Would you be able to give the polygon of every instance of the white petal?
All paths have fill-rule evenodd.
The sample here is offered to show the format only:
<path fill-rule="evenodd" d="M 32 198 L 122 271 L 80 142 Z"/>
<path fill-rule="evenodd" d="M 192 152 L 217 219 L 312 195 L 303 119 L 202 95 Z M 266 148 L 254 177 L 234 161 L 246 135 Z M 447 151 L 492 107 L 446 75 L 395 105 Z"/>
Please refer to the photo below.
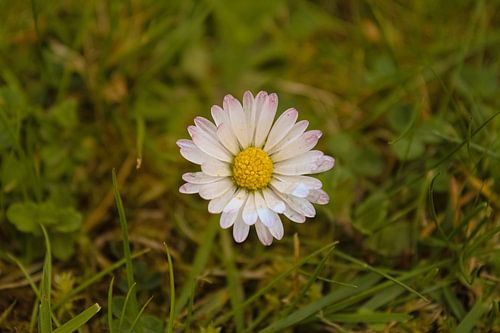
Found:
<path fill-rule="evenodd" d="M 247 124 L 248 130 L 247 128 L 249 144 L 253 146 L 253 143 L 255 128 L 254 98 L 253 94 L 249 91 L 245 91 L 244 95 L 243 96 L 243 109 L 247 119 Z"/>
<path fill-rule="evenodd" d="M 262 107 L 259 118 L 257 119 L 257 123 L 255 133 L 255 147 L 261 147 L 263 146 L 268 135 L 274 119 L 276 113 L 278 102 L 278 98 L 276 94 L 272 92 L 266 99 Z"/>
<path fill-rule="evenodd" d="M 216 214 L 221 213 L 223 209 L 229 202 L 232 198 L 235 192 L 236 192 L 236 188 L 233 184 L 233 186 L 220 196 L 211 200 L 208 205 L 208 209 L 209 213 Z"/>
<path fill-rule="evenodd" d="M 235 211 L 240 209 L 247 199 L 248 195 L 247 191 L 243 189 L 239 189 L 235 196 L 230 200 L 228 204 L 224 207 L 223 212 Z"/>
<path fill-rule="evenodd" d="M 195 145 L 193 141 L 184 139 L 182 139 L 177 141 L 177 144 L 180 148 L 180 152 L 183 157 L 187 160 L 193 163 L 197 164 L 201 164 L 211 158 L 210 156 L 203 152 Z"/>
<path fill-rule="evenodd" d="M 236 137 L 233 132 L 231 127 L 230 124 L 225 122 L 220 124 L 217 130 L 217 136 L 219 140 L 224 146 L 226 148 L 234 155 L 237 155 L 240 151 L 238 142 Z"/>
<path fill-rule="evenodd" d="M 202 198 L 206 200 L 210 200 L 218 197 L 222 195 L 227 191 L 233 186 L 233 182 L 227 177 L 218 181 L 211 183 L 201 185 L 199 190 L 199 194 Z"/>
<path fill-rule="evenodd" d="M 294 222 L 299 223 L 304 223 L 306 220 L 305 216 L 299 213 L 292 209 L 287 205 L 286 206 L 286 210 L 285 208 L 284 214 L 287 218 Z"/>
<path fill-rule="evenodd" d="M 271 227 L 274 221 L 274 217 L 275 213 L 270 209 L 268 207 L 261 193 L 257 191 L 253 194 L 255 194 L 255 202 L 257 211 L 259 218 L 264 225 L 268 227 Z"/>
<path fill-rule="evenodd" d="M 311 190 L 320 189 L 322 185 L 321 181 L 315 178 L 307 176 L 287 176 L 275 174 L 272 179 L 271 183 L 279 192 L 293 195 L 295 196 L 304 198 L 308 196 L 308 195 Z"/>
<path fill-rule="evenodd" d="M 179 192 L 185 194 L 191 194 L 198 193 L 201 185 L 197 184 L 185 183 L 179 188 Z"/>
<path fill-rule="evenodd" d="M 327 171 L 334 167 L 335 163 L 335 159 L 333 157 L 325 155 L 321 159 L 318 163 L 316 167 L 313 171 L 312 173 L 319 173 Z"/>
<path fill-rule="evenodd" d="M 283 139 L 289 132 L 293 127 L 298 117 L 298 113 L 296 109 L 291 108 L 285 111 L 277 120 L 273 126 L 270 132 L 266 142 L 264 146 L 263 150 L 267 152 L 271 149 Z"/>
<path fill-rule="evenodd" d="M 214 182 L 221 179 L 220 178 L 220 177 L 211 176 L 206 174 L 202 172 L 196 172 L 192 173 L 186 173 L 182 175 L 182 179 L 187 182 L 195 184 L 205 184 Z"/>
<path fill-rule="evenodd" d="M 229 164 L 215 159 L 210 159 L 202 164 L 201 167 L 202 171 L 206 174 L 211 176 L 222 177 L 227 177 L 232 175 L 231 169 Z"/>
<path fill-rule="evenodd" d="M 207 119 L 203 117 L 197 116 L 194 120 L 195 125 L 202 130 L 213 137 L 214 138 L 216 138 L 216 133 L 217 127 L 212 122 Z"/>
<path fill-rule="evenodd" d="M 228 112 L 231 124 L 232 129 L 238 140 L 238 141 L 243 149 L 247 148 L 250 144 L 250 140 L 247 115 L 244 113 L 243 108 L 239 101 L 230 95 L 226 95 L 223 103 L 225 112 Z"/>
<path fill-rule="evenodd" d="M 219 126 L 221 123 L 228 122 L 229 119 L 227 114 L 220 106 L 216 105 L 213 105 L 211 109 L 212 119 L 213 117 L 216 126 Z"/>
<path fill-rule="evenodd" d="M 303 134 L 307 127 L 308 127 L 309 123 L 306 119 L 301 121 L 297 122 L 288 133 L 281 141 L 268 151 L 267 150 L 268 154 L 272 154 L 284 148 L 294 141 Z"/>
<path fill-rule="evenodd" d="M 280 218 L 279 219 L 279 215 L 275 214 L 275 220 L 273 224 L 269 229 L 269 230 L 273 237 L 279 240 L 282 239 L 282 238 L 284 234 L 284 230 L 282 222 Z"/>
<path fill-rule="evenodd" d="M 274 177 L 284 182 L 294 183 L 296 184 L 301 183 L 305 185 L 310 189 L 318 189 L 322 188 L 322 182 L 318 179 L 313 177 L 300 175 L 298 176 L 275 175 Z"/>
<path fill-rule="evenodd" d="M 309 193 L 309 189 L 305 184 L 297 182 L 286 182 L 281 180 L 277 177 L 274 177 L 271 182 L 271 184 L 277 191 L 281 193 L 290 194 L 298 197 L 305 198 Z"/>
<path fill-rule="evenodd" d="M 255 201 L 255 196 L 253 193 L 249 193 L 248 198 L 246 202 L 244 208 L 243 206 L 242 217 L 244 222 L 249 225 L 255 224 L 258 218 L 258 215 L 256 210 Z"/>
<path fill-rule="evenodd" d="M 284 194 L 280 195 L 287 205 L 289 205 L 291 209 L 295 210 L 298 213 L 307 217 L 313 217 L 316 215 L 316 211 L 314 207 L 307 199 L 301 198 L 296 197 Z"/>
<path fill-rule="evenodd" d="M 268 96 L 267 92 L 263 91 L 260 91 L 256 96 L 253 103 L 250 116 L 250 132 L 251 142 L 254 147 L 255 145 L 255 134 L 258 123 L 258 121 L 262 112 L 262 108 Z"/>
<path fill-rule="evenodd" d="M 213 157 L 222 161 L 231 162 L 232 158 L 231 154 L 227 151 L 217 139 L 208 132 L 198 127 L 194 126 L 189 126 L 188 130 L 195 144 L 199 148 L 204 152 Z"/>
<path fill-rule="evenodd" d="M 257 235 L 262 244 L 268 246 L 272 244 L 273 238 L 273 237 L 269 231 L 270 230 L 259 221 L 255 224 Z"/>
<path fill-rule="evenodd" d="M 270 156 L 274 162 L 277 162 L 289 159 L 304 153 L 311 150 L 317 143 L 319 139 L 322 135 L 322 132 L 318 130 L 313 130 L 304 133 L 298 138 L 285 147 Z"/>
<path fill-rule="evenodd" d="M 239 210 L 235 210 L 233 211 L 225 212 L 223 211 L 221 215 L 220 221 L 219 223 L 221 228 L 226 229 L 232 226 L 235 222 L 239 214 Z"/>
<path fill-rule="evenodd" d="M 330 200 L 329 195 L 324 191 L 320 189 L 316 189 L 318 190 L 311 190 L 308 195 L 306 199 L 313 203 L 323 205 L 327 204 Z"/>
<path fill-rule="evenodd" d="M 244 112 L 250 115 L 253 106 L 254 100 L 254 98 L 251 92 L 246 90 L 243 96 L 243 108 Z"/>
<path fill-rule="evenodd" d="M 233 227 L 233 237 L 236 242 L 240 243 L 244 241 L 245 241 L 248 236 L 249 232 L 249 225 L 245 223 L 244 222 L 241 217 L 241 215 L 240 215 L 235 222 L 234 226 Z"/>
<path fill-rule="evenodd" d="M 332 168 L 334 164 L 334 160 L 331 156 L 326 156 L 320 151 L 313 150 L 302 154 L 298 156 L 288 160 L 280 162 L 274 164 L 274 173 L 282 175 L 294 175 L 311 174 L 323 172 L 328 170 Z"/>
<path fill-rule="evenodd" d="M 267 188 L 265 188 L 262 192 L 266 203 L 268 207 L 272 210 L 277 213 L 283 213 L 285 210 L 285 203 L 280 199 L 277 196 L 271 189 Z"/>

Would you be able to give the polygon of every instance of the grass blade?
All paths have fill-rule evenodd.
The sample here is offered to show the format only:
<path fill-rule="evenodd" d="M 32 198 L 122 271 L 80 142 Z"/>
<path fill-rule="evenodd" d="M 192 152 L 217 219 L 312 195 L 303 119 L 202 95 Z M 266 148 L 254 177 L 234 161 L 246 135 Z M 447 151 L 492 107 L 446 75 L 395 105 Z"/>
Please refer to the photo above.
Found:
<path fill-rule="evenodd" d="M 139 320 L 142 315 L 142 314 L 147 306 L 152 300 L 154 296 L 151 296 L 142 307 L 139 312 L 137 316 L 132 323 L 128 331 L 128 333 L 132 333 Z"/>
<path fill-rule="evenodd" d="M 107 314 L 108 324 L 109 333 L 113 333 L 113 327 L 112 323 L 113 323 L 112 304 L 113 289 L 114 279 L 114 275 L 111 280 L 110 285 L 108 291 L 108 298 L 107 302 L 108 308 Z"/>
<path fill-rule="evenodd" d="M 43 269 L 40 291 L 40 296 L 39 327 L 40 333 L 52 333 L 51 307 L 51 269 L 52 271 L 50 240 L 47 232 L 44 226 L 40 225 L 44 235 L 46 251 Z"/>
<path fill-rule="evenodd" d="M 292 267 L 288 270 L 280 274 L 273 279 L 270 283 L 248 298 L 242 303 L 241 308 L 244 308 L 256 300 L 272 288 L 278 283 L 286 277 L 292 273 L 297 270 L 297 268 L 308 262 L 312 258 L 336 245 L 338 242 L 333 242 L 313 252 L 306 257 L 299 261 Z M 220 317 L 213 325 L 218 325 L 224 322 L 233 315 L 233 311 L 231 311 L 226 314 Z"/>
<path fill-rule="evenodd" d="M 471 332 L 480 319 L 487 309 L 486 303 L 479 300 L 477 302 L 467 314 L 457 327 L 455 333 L 466 333 Z"/>
<path fill-rule="evenodd" d="M 378 274 L 395 283 L 424 300 L 424 301 L 429 302 L 429 300 L 419 292 L 407 285 L 395 278 L 386 273 L 359 260 L 341 252 L 335 249 L 334 254 L 344 259 L 357 264 L 368 270 Z"/>
<path fill-rule="evenodd" d="M 213 244 L 213 241 L 219 228 L 219 224 L 217 219 L 215 218 L 210 219 L 208 228 L 202 239 L 203 241 L 196 253 L 194 261 L 191 268 L 190 273 L 185 283 L 182 288 L 179 298 L 178 298 L 175 306 L 174 317 L 178 316 L 180 312 L 187 303 L 194 289 L 193 285 L 195 285 L 198 277 L 202 272 L 209 258 Z"/>
<path fill-rule="evenodd" d="M 53 331 L 53 333 L 71 333 L 78 329 L 86 323 L 102 309 L 96 302 L 95 304 L 85 310 L 64 324 L 60 327 Z"/>
<path fill-rule="evenodd" d="M 127 309 L 129 305 L 131 297 L 134 293 L 136 284 L 134 283 L 131 288 L 130 287 L 126 295 L 121 311 L 120 315 L 119 320 L 118 332 L 122 332 L 122 328 L 124 320 L 125 320 Z M 137 318 L 137 313 L 136 316 Z"/>
<path fill-rule="evenodd" d="M 170 301 L 169 318 L 168 323 L 166 327 L 166 332 L 168 333 L 172 333 L 173 331 L 174 316 L 175 308 L 175 285 L 174 274 L 173 265 L 169 249 L 166 243 L 163 244 L 165 244 L 168 262 L 169 271 L 170 289 Z"/>
<path fill-rule="evenodd" d="M 292 326 L 317 313 L 329 305 L 344 299 L 352 295 L 356 295 L 366 290 L 375 284 L 380 280 L 380 276 L 372 273 L 369 273 L 360 278 L 355 280 L 354 283 L 358 286 L 357 288 L 347 287 L 341 287 L 328 295 L 297 310 L 285 317 L 273 323 L 261 331 L 261 333 L 280 332 L 286 328 Z"/>
<path fill-rule="evenodd" d="M 11 312 L 12 310 L 15 306 L 17 302 L 15 299 L 10 306 L 1 313 L 0 318 L 0 327 L 7 318 Z"/>
<path fill-rule="evenodd" d="M 119 268 L 126 263 L 126 259 L 123 258 L 102 271 L 94 275 L 90 278 L 83 282 L 77 287 L 67 294 L 57 303 L 56 303 L 54 307 L 57 308 L 64 304 L 67 301 L 93 284 L 101 280 L 105 276 L 111 272 Z M 139 257 L 150 251 L 146 249 L 133 254 L 132 259 Z"/>
<path fill-rule="evenodd" d="M 410 320 L 412 317 L 405 313 L 387 313 L 375 312 L 373 313 L 340 313 L 334 314 L 328 317 L 328 319 L 334 322 L 349 323 L 379 324 L 381 324 L 394 321 L 401 322 Z"/>
<path fill-rule="evenodd" d="M 228 235 L 224 230 L 221 230 L 222 252 L 223 262 L 226 267 L 227 279 L 227 288 L 229 293 L 234 316 L 234 321 L 236 328 L 236 332 L 242 332 L 244 329 L 244 313 L 241 305 L 244 299 L 243 291 L 240 280 L 237 268 L 236 268 L 234 255 Z"/>
<path fill-rule="evenodd" d="M 289 314 L 293 309 L 300 301 L 306 294 L 323 270 L 327 260 L 331 257 L 330 256 L 335 248 L 336 247 L 332 247 L 328 253 L 322 258 L 320 262 L 317 266 L 315 270 L 301 290 L 300 292 L 294 300 L 290 305 L 288 310 L 284 312 L 285 315 Z"/>
<path fill-rule="evenodd" d="M 128 232 L 128 227 L 124 208 L 120 194 L 118 188 L 115 170 L 113 168 L 112 173 L 113 188 L 117 209 L 118 209 L 120 226 L 121 227 L 123 243 L 123 248 L 125 260 L 127 281 L 129 290 L 127 297 L 130 303 L 130 316 L 137 317 L 138 313 L 138 309 L 136 292 L 134 287 L 135 285 L 133 265 L 132 260 L 129 241 Z M 142 332 L 142 326 L 139 320 L 137 324 L 137 328 L 139 332 Z M 120 322 L 121 322 L 123 318 L 120 318 Z"/>
<path fill-rule="evenodd" d="M 40 294 L 39 290 L 36 286 L 35 283 L 31 277 L 31 276 L 24 266 L 17 258 L 10 254 L 7 254 L 7 257 L 15 263 L 19 268 L 23 274 L 33 290 L 37 297 L 40 298 Z"/>

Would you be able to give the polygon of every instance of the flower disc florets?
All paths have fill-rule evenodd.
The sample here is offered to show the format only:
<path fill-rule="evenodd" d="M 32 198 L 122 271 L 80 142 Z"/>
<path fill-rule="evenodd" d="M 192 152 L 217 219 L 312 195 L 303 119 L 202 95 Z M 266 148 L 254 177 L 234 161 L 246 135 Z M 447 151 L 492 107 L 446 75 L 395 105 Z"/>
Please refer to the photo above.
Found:
<path fill-rule="evenodd" d="M 256 190 L 264 188 L 268 185 L 272 177 L 273 167 L 272 161 L 268 154 L 259 148 L 254 147 L 250 147 L 240 152 L 237 156 L 236 156 L 232 167 L 234 180 L 238 186 L 251 190 Z"/>

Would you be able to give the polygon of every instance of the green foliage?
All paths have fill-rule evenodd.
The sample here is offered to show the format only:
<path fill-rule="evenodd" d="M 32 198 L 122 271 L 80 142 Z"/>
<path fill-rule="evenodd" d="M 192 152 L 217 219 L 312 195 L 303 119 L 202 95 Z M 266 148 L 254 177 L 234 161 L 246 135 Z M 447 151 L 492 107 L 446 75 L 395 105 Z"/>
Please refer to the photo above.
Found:
<path fill-rule="evenodd" d="M 500 312 L 498 308 L 500 173 L 500 101 L 498 97 L 500 61 L 499 3 L 494 1 L 286 1 L 122 1 L 58 2 L 34 1 L 0 1 L 0 295 L 0 331 L 35 332 L 40 320 L 44 331 L 104 331 L 123 332 L 227 332 L 350 331 L 363 332 L 500 331 Z M 219 229 L 218 216 L 208 217 L 205 200 L 177 193 L 182 174 L 197 168 L 181 158 L 174 141 L 188 136 L 186 128 L 195 116 L 210 117 L 210 105 L 219 104 L 228 92 L 239 98 L 246 89 L 274 91 L 279 95 L 279 112 L 294 106 L 302 118 L 324 133 L 317 148 L 336 158 L 336 168 L 319 176 L 332 202 L 317 209 L 317 216 L 301 226 L 285 220 L 285 237 L 268 248 L 261 246 L 252 231 L 247 243 L 239 245 L 231 241 L 230 231 Z M 56 276 L 70 274 L 72 283 L 58 289 Z M 107 294 L 107 320 L 99 315 L 95 300 L 103 304 Z M 112 169 L 116 170 L 113 184 L 109 176 Z"/>
<path fill-rule="evenodd" d="M 19 231 L 32 234 L 38 236 L 42 236 L 40 225 L 44 226 L 52 234 L 52 250 L 55 256 L 60 259 L 67 259 L 72 256 L 74 248 L 75 236 L 75 232 L 80 229 L 82 221 L 82 216 L 74 209 L 70 207 L 59 207 L 50 201 L 39 204 L 32 202 L 15 203 L 11 205 L 7 211 L 7 218 Z"/>

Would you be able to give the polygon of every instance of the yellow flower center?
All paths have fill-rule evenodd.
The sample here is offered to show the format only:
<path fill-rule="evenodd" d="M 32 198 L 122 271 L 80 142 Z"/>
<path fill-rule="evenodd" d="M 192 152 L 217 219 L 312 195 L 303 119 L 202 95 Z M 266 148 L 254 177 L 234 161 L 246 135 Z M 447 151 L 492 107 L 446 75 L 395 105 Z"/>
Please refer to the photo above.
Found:
<path fill-rule="evenodd" d="M 266 187 L 269 183 L 271 179 L 273 170 L 273 164 L 271 159 L 268 154 L 259 148 L 249 147 L 242 151 L 236 156 L 232 167 L 234 180 L 238 186 L 251 190 L 257 190 Z"/>

